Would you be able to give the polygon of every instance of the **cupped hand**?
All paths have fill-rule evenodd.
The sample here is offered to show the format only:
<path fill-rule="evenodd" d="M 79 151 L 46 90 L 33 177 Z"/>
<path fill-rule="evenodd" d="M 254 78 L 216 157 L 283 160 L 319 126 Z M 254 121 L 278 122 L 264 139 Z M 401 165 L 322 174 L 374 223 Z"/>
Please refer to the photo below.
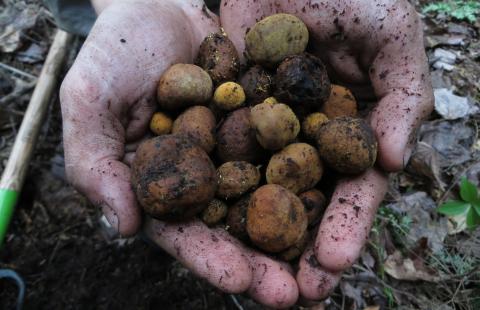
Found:
<path fill-rule="evenodd" d="M 314 53 L 323 59 L 329 70 L 330 76 L 335 83 L 349 86 L 360 101 L 374 99 L 377 104 L 367 117 L 376 135 L 379 144 L 377 166 L 358 176 L 346 177 L 339 182 L 321 223 L 314 245 L 305 252 L 300 261 L 296 277 L 301 295 L 307 299 L 314 300 L 325 298 L 338 282 L 341 272 L 352 265 L 356 261 L 367 238 L 378 207 L 386 191 L 387 183 L 386 172 L 402 170 L 411 155 L 415 132 L 422 120 L 430 114 L 433 104 L 433 95 L 423 43 L 422 24 L 413 7 L 405 0 L 343 0 L 301 1 L 279 0 L 274 1 L 238 0 L 223 0 L 220 13 L 222 26 L 240 51 L 244 50 L 244 35 L 261 18 L 278 13 L 291 13 L 302 19 L 309 29 L 311 45 Z"/>
<path fill-rule="evenodd" d="M 62 85 L 60 96 L 62 109 L 66 171 L 69 181 L 95 204 L 101 207 L 110 224 L 122 235 L 132 235 L 140 229 L 142 215 L 130 185 L 131 172 L 127 163 L 139 140 L 146 134 L 149 120 L 154 111 L 156 87 L 160 76 L 171 65 L 177 63 L 191 63 L 203 38 L 208 34 L 219 30 L 217 17 L 209 11 L 201 0 L 137 0 L 133 1 L 98 1 L 97 9 L 103 9 L 108 2 L 112 2 L 98 18 Z M 289 267 L 245 247 L 222 230 L 211 230 L 198 220 L 178 225 L 147 219 L 144 228 L 148 236 L 195 273 L 226 292 L 237 293 L 247 291 L 258 301 L 271 307 L 284 307 L 295 303 L 298 297 L 298 287 Z"/>

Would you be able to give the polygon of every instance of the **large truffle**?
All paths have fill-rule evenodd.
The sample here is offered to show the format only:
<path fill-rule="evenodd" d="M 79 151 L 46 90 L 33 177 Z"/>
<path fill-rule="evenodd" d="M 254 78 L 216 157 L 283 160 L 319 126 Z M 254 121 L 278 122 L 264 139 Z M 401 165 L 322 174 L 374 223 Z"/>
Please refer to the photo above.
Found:
<path fill-rule="evenodd" d="M 245 38 L 246 50 L 248 57 L 256 63 L 260 64 L 266 67 L 273 67 L 284 59 L 286 56 L 296 54 L 302 53 L 306 48 L 309 38 L 308 30 L 306 26 L 300 19 L 293 15 L 287 14 L 276 14 L 267 17 L 256 23 L 248 32 Z"/>
<path fill-rule="evenodd" d="M 247 212 L 247 231 L 252 242 L 263 250 L 274 253 L 282 251 L 298 243 L 303 236 L 307 228 L 308 221 L 305 209 L 300 199 L 294 194 L 281 186 L 273 184 L 269 184 L 261 187 L 255 191 L 251 198 Z"/>
<path fill-rule="evenodd" d="M 163 135 L 145 141 L 138 147 L 132 167 L 132 185 L 140 204 L 148 215 L 160 219 L 179 220 L 189 218 L 203 210 L 214 197 L 217 185 L 215 167 L 203 149 L 192 143 L 187 137 L 175 135 Z"/>
<path fill-rule="evenodd" d="M 276 88 L 274 93 L 276 98 L 280 101 L 292 105 L 302 105 L 305 109 L 318 110 L 329 97 L 331 86 L 325 66 L 320 59 L 308 53 L 299 55 L 289 56 L 280 64 L 277 70 L 275 81 Z"/>
<path fill-rule="evenodd" d="M 374 165 L 377 154 L 377 142 L 373 131 L 369 125 L 363 120 L 349 117 L 340 117 L 332 120 L 323 125 L 318 133 L 317 138 L 319 152 L 322 159 L 331 167 L 340 173 L 353 174 L 361 173 Z"/>

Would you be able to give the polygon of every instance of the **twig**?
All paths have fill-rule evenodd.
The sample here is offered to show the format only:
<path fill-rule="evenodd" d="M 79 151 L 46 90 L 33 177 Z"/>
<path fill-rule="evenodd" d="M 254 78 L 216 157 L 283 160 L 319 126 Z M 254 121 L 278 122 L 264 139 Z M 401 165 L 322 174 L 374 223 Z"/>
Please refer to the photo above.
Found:
<path fill-rule="evenodd" d="M 244 309 L 240 303 L 239 303 L 237 299 L 234 295 L 231 294 L 229 295 L 235 305 L 238 309 L 239 310 L 244 310 Z"/>
<path fill-rule="evenodd" d="M 13 67 L 0 62 L 0 67 L 6 70 L 16 74 L 27 78 L 31 80 L 36 80 L 37 78 L 37 77 L 29 73 L 25 72 Z"/>
<path fill-rule="evenodd" d="M 403 291 L 397 289 L 393 287 L 386 283 L 383 279 L 379 278 L 376 274 L 372 273 L 371 279 L 378 281 L 380 283 L 393 291 L 411 298 L 414 300 L 418 301 L 418 300 L 413 294 Z M 370 272 L 369 270 L 357 264 L 353 264 L 352 268 L 357 269 L 364 272 Z M 348 280 L 348 277 L 352 278 L 349 280 L 355 280 L 355 278 L 356 277 L 343 275 L 342 278 L 344 278 Z"/>
<path fill-rule="evenodd" d="M 30 91 L 36 84 L 36 80 L 33 81 L 25 84 L 26 85 L 20 86 L 20 89 L 14 91 L 0 99 L 0 105 L 5 105 L 16 99 L 20 96 Z"/>
<path fill-rule="evenodd" d="M 61 241 L 61 239 L 59 238 L 56 243 L 54 248 L 48 260 L 48 261 L 47 265 L 50 266 L 54 258 L 55 257 L 60 245 Z"/>
<path fill-rule="evenodd" d="M 453 304 L 455 299 L 457 295 L 460 290 L 460 287 L 462 287 L 464 283 L 464 279 L 466 278 L 462 278 L 455 291 L 448 303 L 452 303 Z"/>
<path fill-rule="evenodd" d="M 344 310 L 345 308 L 345 294 L 342 293 L 342 300 L 341 309 Z"/>

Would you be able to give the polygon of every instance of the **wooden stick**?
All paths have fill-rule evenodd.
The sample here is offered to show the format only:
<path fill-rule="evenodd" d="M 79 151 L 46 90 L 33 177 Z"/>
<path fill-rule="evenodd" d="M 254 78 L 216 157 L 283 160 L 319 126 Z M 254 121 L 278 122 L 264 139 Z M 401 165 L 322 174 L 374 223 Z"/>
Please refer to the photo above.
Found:
<path fill-rule="evenodd" d="M 57 83 L 57 77 L 67 54 L 67 48 L 73 37 L 72 35 L 61 30 L 57 30 L 54 40 L 51 46 L 36 85 L 11 152 L 0 182 L 0 247 L 1 247 L 13 213 L 16 202 L 24 182 L 31 157 L 33 153 L 40 129 L 43 123 L 50 99 L 53 91 Z"/>

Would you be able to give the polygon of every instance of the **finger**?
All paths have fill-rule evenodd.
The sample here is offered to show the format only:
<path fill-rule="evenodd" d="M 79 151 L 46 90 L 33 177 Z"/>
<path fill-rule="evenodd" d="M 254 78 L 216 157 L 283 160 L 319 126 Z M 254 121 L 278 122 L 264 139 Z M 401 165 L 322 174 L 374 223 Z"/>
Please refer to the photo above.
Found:
<path fill-rule="evenodd" d="M 374 219 L 376 211 L 386 192 L 387 186 L 387 179 L 385 175 L 375 168 L 373 168 L 356 177 L 339 182 L 337 186 L 331 201 L 323 217 L 316 240 L 315 247 L 315 252 L 320 265 L 331 271 L 340 271 L 349 267 L 356 261 L 367 238 Z"/>
<path fill-rule="evenodd" d="M 140 100 L 137 104 L 133 105 L 131 109 L 128 114 L 130 118 L 126 130 L 126 141 L 130 142 L 138 140 L 142 138 L 147 130 L 151 117 L 155 110 L 155 103 L 152 99 L 148 100 L 145 98 Z"/>
<path fill-rule="evenodd" d="M 249 288 L 252 281 L 252 273 L 249 262 L 240 248 L 227 240 L 221 232 L 209 229 L 202 223 L 197 220 L 179 224 L 167 223 L 152 219 L 147 219 L 144 228 L 146 234 L 158 245 L 178 260 L 186 267 L 200 277 L 205 279 L 210 283 L 223 291 L 230 293 L 240 293 L 245 291 Z"/>
<path fill-rule="evenodd" d="M 251 297 L 260 303 L 268 307 L 277 308 L 285 308 L 295 305 L 299 295 L 297 283 L 289 268 L 285 268 L 283 264 L 256 252 L 249 250 L 247 256 L 252 267 L 253 277 L 252 283 L 248 291 Z"/>
<path fill-rule="evenodd" d="M 260 303 L 269 307 L 278 308 L 285 308 L 295 304 L 298 298 L 298 288 L 294 276 L 294 272 L 291 266 L 285 262 L 275 260 L 247 247 L 237 240 L 224 230 L 220 230 L 216 233 L 222 234 L 224 240 L 228 241 L 242 249 L 244 257 L 249 261 L 253 276 L 251 284 L 248 291 L 251 297 Z"/>
<path fill-rule="evenodd" d="M 422 24 L 415 10 L 406 2 L 398 2 L 405 7 L 399 9 L 405 14 L 392 14 L 392 22 L 384 23 L 387 28 L 383 33 L 383 46 L 379 51 L 372 64 L 369 73 L 376 96 L 380 99 L 378 105 L 372 112 L 370 122 L 376 133 L 379 144 L 378 161 L 383 168 L 388 171 L 395 171 L 403 169 L 411 155 L 416 130 L 424 118 L 430 114 L 433 108 L 433 92 L 429 75 L 428 64 L 423 43 L 423 33 Z"/>
<path fill-rule="evenodd" d="M 112 112 L 103 109 L 104 105 L 91 103 L 97 99 L 96 91 L 98 87 L 73 75 L 68 75 L 62 85 L 60 96 L 62 104 L 63 134 L 65 151 L 66 173 L 69 180 L 77 189 L 83 193 L 95 204 L 100 206 L 110 224 L 122 235 L 126 236 L 134 234 L 138 230 L 140 223 L 140 212 L 137 206 L 136 199 L 130 185 L 130 169 L 121 161 L 124 153 L 124 129 L 117 117 Z M 83 104 L 78 98 L 85 100 L 90 104 Z"/>
<path fill-rule="evenodd" d="M 313 246 L 309 246 L 301 257 L 299 263 L 299 269 L 296 278 L 301 296 L 308 301 L 316 301 L 324 299 L 330 295 L 330 294 L 338 284 L 342 273 L 327 271 L 318 263 L 314 253 Z"/>
<path fill-rule="evenodd" d="M 335 47 L 328 51 L 329 66 L 336 69 L 334 71 L 336 79 L 349 81 L 354 84 L 364 83 L 367 81 L 367 77 L 363 70 L 360 67 L 354 55 L 353 51 L 349 50 L 349 48 L 341 46 L 343 47 Z"/>

